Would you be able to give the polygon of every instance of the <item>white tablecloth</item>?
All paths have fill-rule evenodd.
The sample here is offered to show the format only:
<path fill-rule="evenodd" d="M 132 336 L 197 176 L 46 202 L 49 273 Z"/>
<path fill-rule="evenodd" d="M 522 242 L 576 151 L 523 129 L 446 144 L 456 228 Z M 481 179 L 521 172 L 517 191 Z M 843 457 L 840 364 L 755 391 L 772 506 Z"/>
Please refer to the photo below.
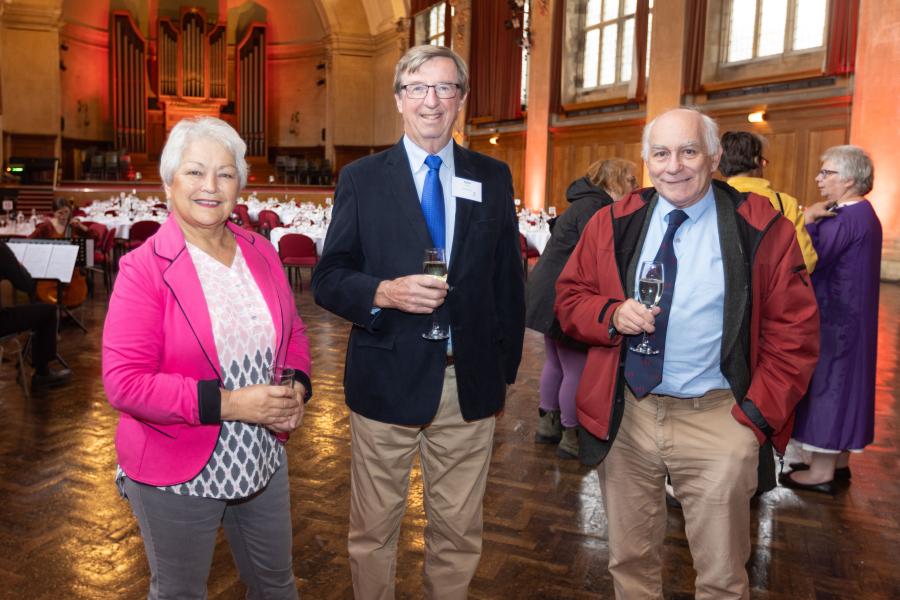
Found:
<path fill-rule="evenodd" d="M 108 228 L 115 227 L 116 229 L 115 238 L 129 240 L 131 227 L 135 222 L 142 221 L 155 221 L 161 224 L 165 222 L 168 217 L 167 213 L 166 215 L 144 215 L 132 217 L 128 217 L 123 215 L 116 216 L 110 215 L 104 215 L 89 217 L 85 217 L 84 220 L 96 222 L 104 225 Z"/>
<path fill-rule="evenodd" d="M 20 224 L 11 223 L 4 227 L 0 227 L 0 236 L 29 236 L 34 232 L 35 228 L 31 223 L 26 221 L 27 222 Z"/>
<path fill-rule="evenodd" d="M 285 235 L 291 233 L 297 233 L 305 235 L 313 240 L 316 246 L 317 255 L 321 256 L 323 251 L 325 236 L 327 230 L 321 228 L 301 227 L 280 227 L 271 229 L 270 236 L 270 240 L 277 250 L 280 239 Z"/>
<path fill-rule="evenodd" d="M 544 224 L 533 229 L 526 223 L 519 223 L 519 231 L 525 236 L 528 246 L 535 249 L 542 254 L 551 236 L 550 230 L 548 225 Z"/>

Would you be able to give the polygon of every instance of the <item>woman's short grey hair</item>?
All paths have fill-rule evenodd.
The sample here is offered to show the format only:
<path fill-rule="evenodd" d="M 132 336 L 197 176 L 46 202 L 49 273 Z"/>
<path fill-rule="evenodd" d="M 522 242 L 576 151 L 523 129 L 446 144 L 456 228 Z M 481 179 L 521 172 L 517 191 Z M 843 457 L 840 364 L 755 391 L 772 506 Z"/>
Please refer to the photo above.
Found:
<path fill-rule="evenodd" d="M 834 163 L 840 179 L 853 182 L 853 191 L 861 196 L 870 192 L 873 186 L 874 178 L 874 168 L 870 157 L 862 148 L 852 145 L 842 145 L 829 148 L 821 156 L 821 162 L 830 161 Z"/>
<path fill-rule="evenodd" d="M 695 107 L 685 106 L 674 110 L 686 110 L 698 114 L 701 118 L 706 155 L 715 156 L 721 151 L 721 145 L 719 137 L 719 129 L 716 121 Z M 650 137 L 652 129 L 658 118 L 672 111 L 668 111 L 658 116 L 645 126 L 642 137 L 642 145 L 641 156 L 645 161 L 649 161 L 650 147 Z"/>
<path fill-rule="evenodd" d="M 409 49 L 395 66 L 394 87 L 394 93 L 400 95 L 403 75 L 416 73 L 426 62 L 432 59 L 441 57 L 451 59 L 455 64 L 457 72 L 457 83 L 463 96 L 469 92 L 469 75 L 467 66 L 461 57 L 450 49 L 442 46 L 420 45 Z"/>
<path fill-rule="evenodd" d="M 183 153 L 189 144 L 198 139 L 211 139 L 220 143 L 232 154 L 238 172 L 240 188 L 244 188 L 247 182 L 249 168 L 245 159 L 246 149 L 246 144 L 232 126 L 220 119 L 212 117 L 184 118 L 172 128 L 161 154 L 159 171 L 163 182 L 167 185 L 171 185 L 176 171 L 180 165 L 183 157 Z"/>

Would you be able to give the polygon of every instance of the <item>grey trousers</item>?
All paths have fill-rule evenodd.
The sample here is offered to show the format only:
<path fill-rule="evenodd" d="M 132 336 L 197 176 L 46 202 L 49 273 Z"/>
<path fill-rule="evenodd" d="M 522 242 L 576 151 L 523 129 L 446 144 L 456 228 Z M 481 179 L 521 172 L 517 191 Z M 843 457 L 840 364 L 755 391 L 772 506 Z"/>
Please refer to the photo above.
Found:
<path fill-rule="evenodd" d="M 241 578 L 247 588 L 247 599 L 297 599 L 298 595 L 292 568 L 292 535 L 287 467 L 285 463 L 276 471 L 266 487 L 248 498 L 230 501 L 179 495 L 125 479 L 125 494 L 139 523 L 151 574 L 149 600 L 183 599 L 207 599 L 207 580 L 213 556 L 217 531 L 222 524 Z"/>

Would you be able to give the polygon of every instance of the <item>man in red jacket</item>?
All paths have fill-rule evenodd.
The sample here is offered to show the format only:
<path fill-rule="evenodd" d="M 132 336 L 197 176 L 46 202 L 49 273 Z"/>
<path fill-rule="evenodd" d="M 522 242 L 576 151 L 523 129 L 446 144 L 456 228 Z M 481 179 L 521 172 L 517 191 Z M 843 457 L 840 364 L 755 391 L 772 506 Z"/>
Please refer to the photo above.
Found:
<path fill-rule="evenodd" d="M 740 192 L 711 178 L 722 154 L 715 121 L 692 109 L 674 109 L 651 121 L 644 130 L 642 154 L 654 185 L 596 213 L 557 282 L 556 312 L 565 333 L 591 346 L 577 396 L 582 461 L 600 465 L 598 471 L 609 522 L 609 563 L 617 598 L 662 598 L 661 551 L 666 525 L 664 485 L 667 471 L 684 509 L 686 531 L 697 575 L 696 598 L 749 598 L 749 585 L 745 567 L 750 552 L 749 501 L 756 487 L 759 446 L 770 442 L 783 453 L 791 432 L 794 408 L 806 389 L 818 355 L 818 317 L 816 303 L 791 223 L 774 210 L 765 197 Z M 650 309 L 632 298 L 659 280 L 665 281 L 656 306 Z M 646 332 L 652 352 L 647 355 L 633 351 Z M 655 271 L 641 281 L 647 262 L 657 263 Z"/>

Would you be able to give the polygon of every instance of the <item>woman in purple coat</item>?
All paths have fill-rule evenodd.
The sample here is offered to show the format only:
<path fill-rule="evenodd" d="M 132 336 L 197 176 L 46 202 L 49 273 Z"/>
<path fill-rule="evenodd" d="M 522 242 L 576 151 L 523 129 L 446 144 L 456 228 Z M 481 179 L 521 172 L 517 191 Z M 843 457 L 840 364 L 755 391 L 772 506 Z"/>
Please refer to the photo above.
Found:
<path fill-rule="evenodd" d="M 871 159 L 861 148 L 846 145 L 829 148 L 822 156 L 823 165 L 815 180 L 825 201 L 808 207 L 805 218 L 819 261 L 812 279 L 820 313 L 820 357 L 806 397 L 798 406 L 793 437 L 802 449 L 810 453 L 809 463 L 792 463 L 792 471 L 782 476 L 781 483 L 788 487 L 833 494 L 835 481 L 849 481 L 849 454 L 860 451 L 874 440 L 875 373 L 877 350 L 877 324 L 882 236 L 881 223 L 865 196 L 873 186 L 873 169 Z"/>

